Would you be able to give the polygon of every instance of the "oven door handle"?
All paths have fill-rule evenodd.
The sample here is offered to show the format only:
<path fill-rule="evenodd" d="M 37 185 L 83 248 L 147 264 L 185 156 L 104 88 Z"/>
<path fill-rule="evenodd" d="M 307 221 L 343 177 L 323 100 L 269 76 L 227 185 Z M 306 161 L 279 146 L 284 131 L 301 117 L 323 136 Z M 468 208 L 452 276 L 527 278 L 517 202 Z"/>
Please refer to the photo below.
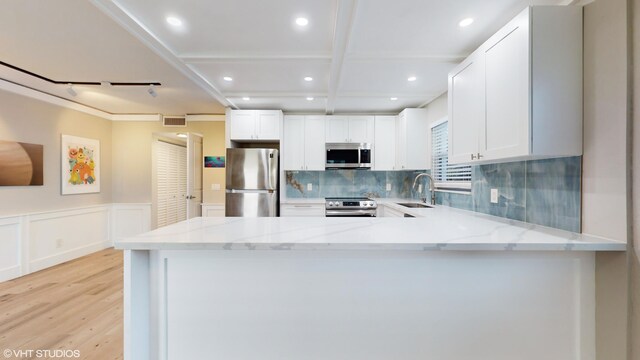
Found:
<path fill-rule="evenodd" d="M 331 210 L 327 209 L 325 212 L 325 216 L 335 216 L 370 216 L 375 217 L 376 215 L 375 209 L 374 211 L 368 210 Z"/>

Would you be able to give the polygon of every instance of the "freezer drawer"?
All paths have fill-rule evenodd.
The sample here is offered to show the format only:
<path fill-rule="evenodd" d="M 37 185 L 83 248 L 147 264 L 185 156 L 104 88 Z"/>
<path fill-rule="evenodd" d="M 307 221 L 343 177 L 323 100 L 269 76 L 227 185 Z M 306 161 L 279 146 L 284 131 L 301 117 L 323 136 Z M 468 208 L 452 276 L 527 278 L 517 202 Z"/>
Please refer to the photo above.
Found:
<path fill-rule="evenodd" d="M 269 192 L 265 191 L 261 192 L 250 192 L 246 191 L 240 192 L 226 191 L 225 208 L 225 216 L 230 217 L 274 217 L 278 216 L 278 191 Z"/>

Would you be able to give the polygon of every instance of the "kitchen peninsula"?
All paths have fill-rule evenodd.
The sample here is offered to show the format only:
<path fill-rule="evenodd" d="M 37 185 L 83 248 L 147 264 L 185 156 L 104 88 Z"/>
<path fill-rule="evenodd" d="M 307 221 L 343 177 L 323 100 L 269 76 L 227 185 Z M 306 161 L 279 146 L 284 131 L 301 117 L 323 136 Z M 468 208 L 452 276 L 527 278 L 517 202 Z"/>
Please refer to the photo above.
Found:
<path fill-rule="evenodd" d="M 595 309 L 594 251 L 625 251 L 626 244 L 444 207 L 414 210 L 415 218 L 196 218 L 115 243 L 117 248 L 125 250 L 125 355 L 127 359 L 173 359 L 196 358 L 241 359 L 425 359 L 595 359 Z"/>

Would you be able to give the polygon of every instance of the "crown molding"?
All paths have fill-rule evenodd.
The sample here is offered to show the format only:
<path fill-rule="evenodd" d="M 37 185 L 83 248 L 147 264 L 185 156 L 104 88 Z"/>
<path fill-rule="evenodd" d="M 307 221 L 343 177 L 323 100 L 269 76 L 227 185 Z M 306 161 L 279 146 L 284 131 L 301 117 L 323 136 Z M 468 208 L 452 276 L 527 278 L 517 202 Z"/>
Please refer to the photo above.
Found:
<path fill-rule="evenodd" d="M 6 80 L 0 78 L 0 89 L 12 93 L 58 106 L 64 108 L 77 111 L 111 121 L 135 121 L 158 122 L 162 121 L 162 114 L 113 114 L 66 99 L 62 98 L 19 84 Z M 195 114 L 186 116 L 187 121 L 225 121 L 225 115 L 211 114 Z"/>
<path fill-rule="evenodd" d="M 75 102 L 62 98 L 15 83 L 0 78 L 0 89 L 20 95 L 45 102 L 65 108 L 74 110 L 105 119 L 111 120 L 113 114 Z"/>
<path fill-rule="evenodd" d="M 187 114 L 186 117 L 186 121 L 189 122 L 194 122 L 215 121 L 220 121 L 224 122 L 226 117 L 224 114 Z"/>

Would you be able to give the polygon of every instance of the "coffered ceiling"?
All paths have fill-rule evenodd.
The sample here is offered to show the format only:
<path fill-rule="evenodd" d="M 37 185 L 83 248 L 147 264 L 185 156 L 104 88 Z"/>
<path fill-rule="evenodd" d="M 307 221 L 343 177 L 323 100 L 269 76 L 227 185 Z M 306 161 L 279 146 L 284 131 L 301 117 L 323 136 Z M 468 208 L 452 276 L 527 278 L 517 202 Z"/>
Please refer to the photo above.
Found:
<path fill-rule="evenodd" d="M 5 67 L 0 67 L 1 78 L 112 113 L 162 113 L 166 114 L 223 113 L 224 107 L 282 109 L 288 112 L 339 113 L 396 113 L 404 108 L 424 105 L 446 91 L 448 72 L 475 48 L 527 5 L 564 4 L 567 0 L 281 0 L 275 1 L 253 0 L 213 1 L 191 0 L 3 0 L 0 4 L 0 60 L 55 80 L 129 82 L 161 82 L 155 98 L 149 95 L 146 87 L 75 86 L 76 96 L 69 94 L 65 85 L 55 85 Z M 459 21 L 469 17 L 475 20 L 470 26 L 460 28 Z M 181 25 L 173 26 L 166 21 L 169 16 L 181 20 Z M 297 26 L 296 18 L 308 18 L 308 26 Z"/>

